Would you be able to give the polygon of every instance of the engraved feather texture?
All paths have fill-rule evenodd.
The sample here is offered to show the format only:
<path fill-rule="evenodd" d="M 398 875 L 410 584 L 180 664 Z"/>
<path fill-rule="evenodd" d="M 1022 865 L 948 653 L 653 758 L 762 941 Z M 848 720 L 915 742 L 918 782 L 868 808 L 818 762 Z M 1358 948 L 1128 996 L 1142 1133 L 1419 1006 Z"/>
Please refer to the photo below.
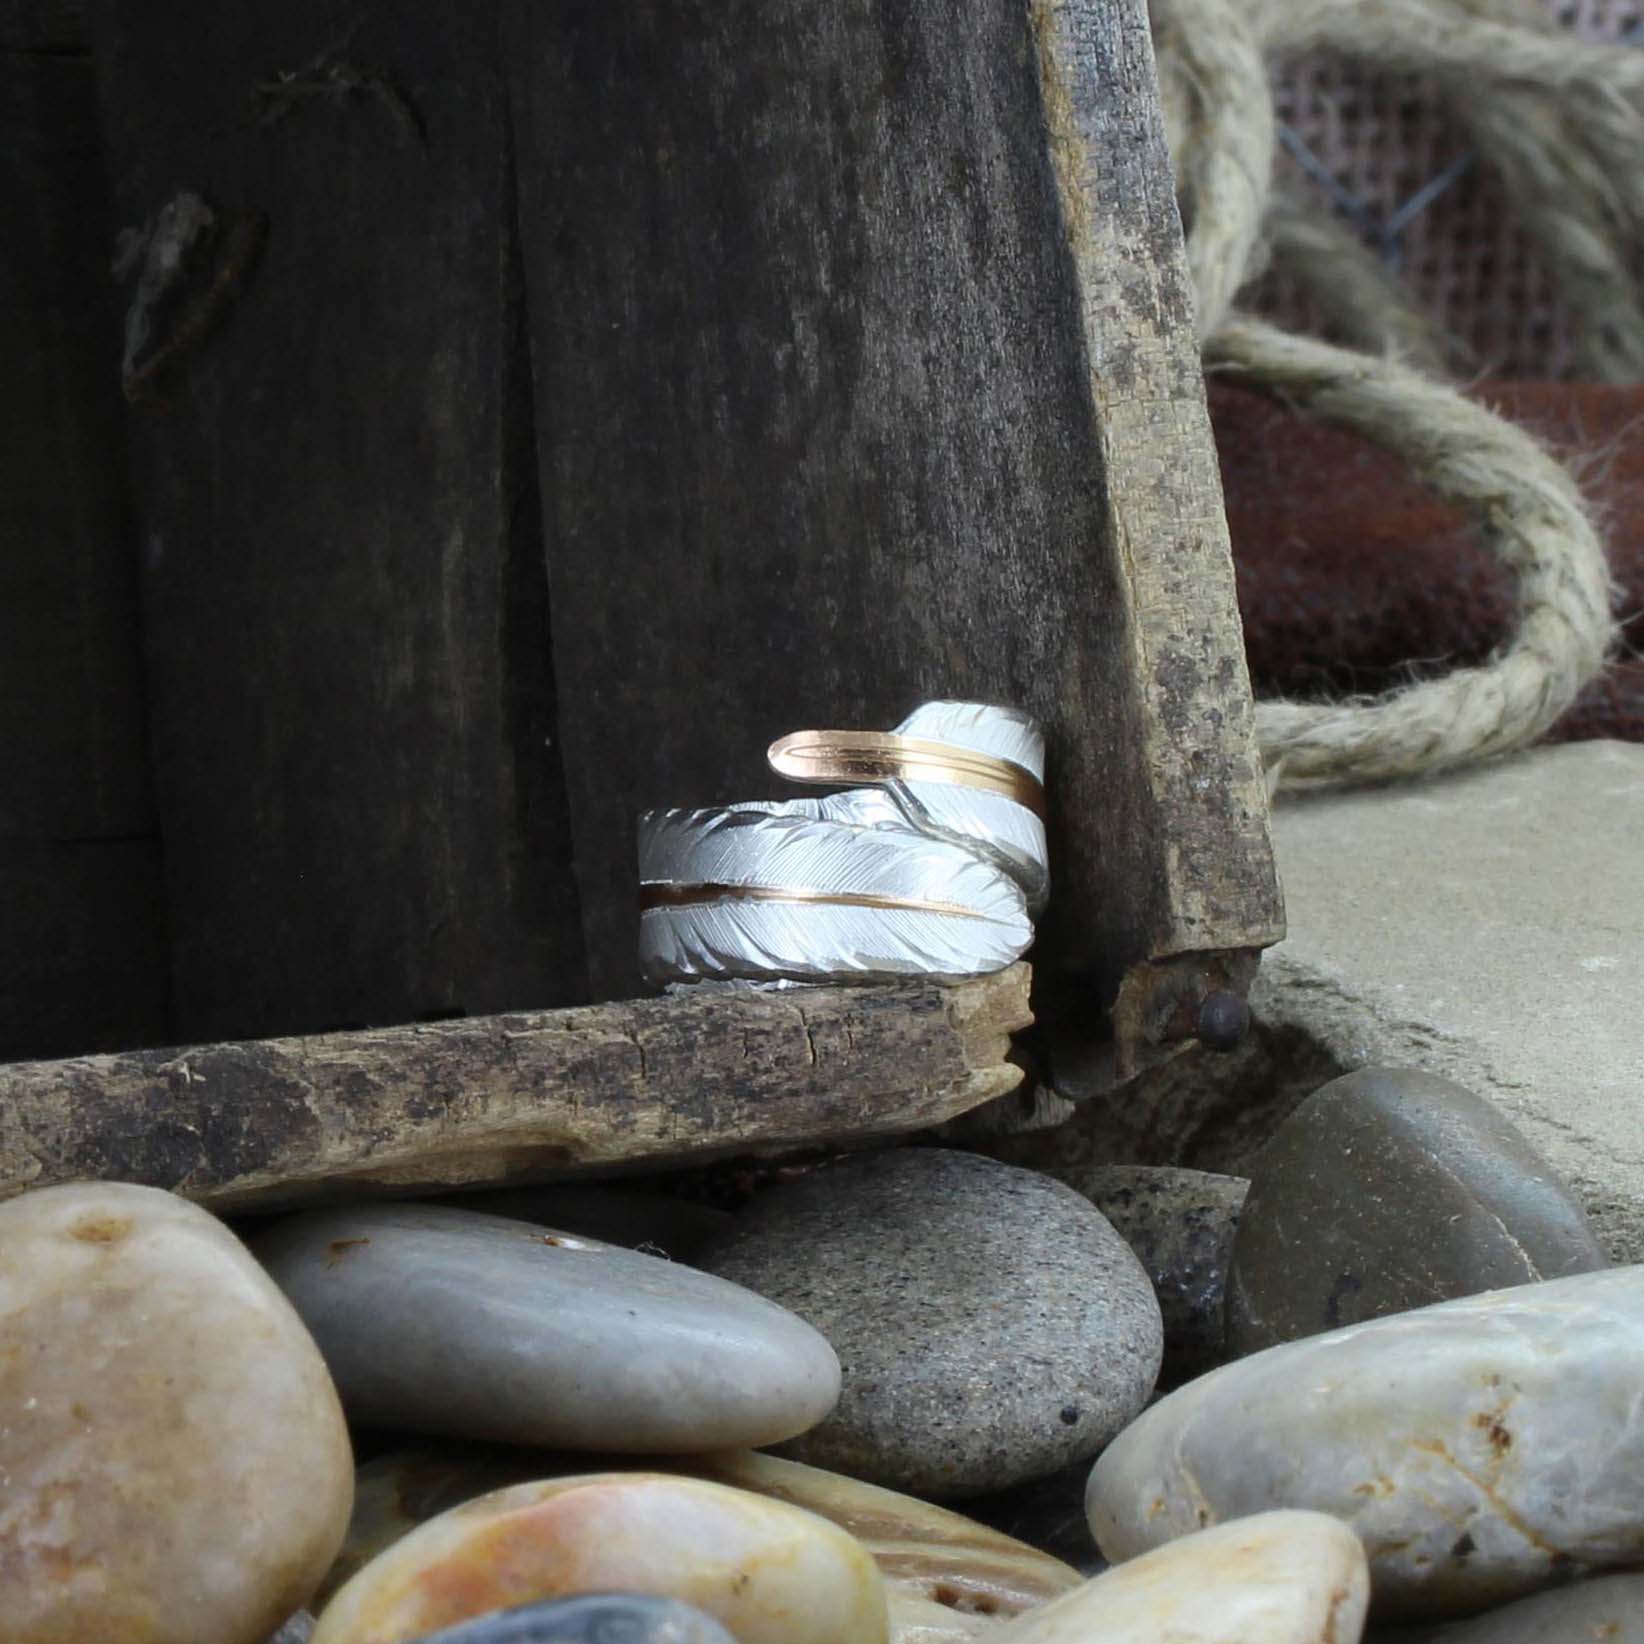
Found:
<path fill-rule="evenodd" d="M 659 809 L 639 818 L 639 866 L 643 892 L 640 951 L 644 973 L 655 982 L 700 979 L 865 980 L 913 975 L 950 979 L 996 971 L 1015 960 L 1033 941 L 1032 917 L 1049 894 L 1043 823 L 1029 808 L 1002 794 L 952 782 L 888 779 L 882 787 L 861 787 L 815 799 L 746 802 L 707 810 Z M 1009 761 L 1039 780 L 1043 766 L 1042 738 L 1027 715 L 972 704 L 934 703 L 909 716 L 896 732 Z"/>
<path fill-rule="evenodd" d="M 1044 775 L 1044 742 L 1036 721 L 1020 710 L 960 702 L 940 701 L 923 704 L 895 728 L 898 734 L 940 741 L 1007 760 L 1021 766 L 1042 782 Z"/>

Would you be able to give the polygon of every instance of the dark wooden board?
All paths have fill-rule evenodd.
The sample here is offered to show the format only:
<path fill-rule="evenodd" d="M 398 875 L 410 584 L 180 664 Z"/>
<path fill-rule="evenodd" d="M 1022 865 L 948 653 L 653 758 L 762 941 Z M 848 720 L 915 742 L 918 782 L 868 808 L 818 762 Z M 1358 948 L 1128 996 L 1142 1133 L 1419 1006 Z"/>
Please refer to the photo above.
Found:
<path fill-rule="evenodd" d="M 109 268 L 108 192 L 93 71 L 58 14 L 14 9 L 0 16 L 0 457 L 0 1059 L 163 1042 L 168 1035 L 158 843 L 147 781 L 133 545 L 124 506 L 125 458 L 115 361 L 117 318 Z"/>
<path fill-rule="evenodd" d="M 159 853 L 156 841 L 140 838 L 127 841 L 97 840 L 64 844 L 10 840 L 0 843 L 0 1062 L 114 1050 L 166 1042 L 168 1022 L 168 988 Z"/>
<path fill-rule="evenodd" d="M 151 820 L 145 773 L 135 570 L 123 506 L 125 456 L 115 360 L 117 319 L 109 267 L 112 245 L 93 71 L 86 56 L 0 52 L 0 358 L 0 418 L 6 433 L 0 456 L 0 719 L 5 737 L 0 803 L 0 837 L 78 837 L 138 831 Z"/>
<path fill-rule="evenodd" d="M 0 52 L 36 53 L 46 55 L 84 55 L 86 48 L 86 25 L 84 0 L 0 0 Z"/>
<path fill-rule="evenodd" d="M 771 991 L 710 986 L 658 999 L 382 1030 L 0 1067 L 0 1197 L 61 1181 L 113 1178 L 172 1189 L 220 1209 L 261 1208 L 310 1200 L 660 1169 L 719 1157 L 846 1145 L 925 1128 L 1011 1091 L 1021 1074 L 1007 1059 L 1010 1034 L 1028 1024 L 1028 970 L 1021 966 L 948 988 L 929 984 Z"/>
<path fill-rule="evenodd" d="M 197 283 L 227 299 L 133 414 L 157 799 L 165 837 L 179 1032 L 191 1038 L 253 1036 L 570 1002 L 586 995 L 556 759 L 547 603 L 495 8 L 488 4 L 341 8 L 321 0 L 266 6 L 243 0 L 99 0 L 92 20 L 124 223 L 140 224 L 184 188 L 228 220 L 265 225 L 260 258 L 208 262 Z"/>
<path fill-rule="evenodd" d="M 154 758 L 167 850 L 180 1024 L 190 1035 L 249 1034 L 558 1000 L 580 990 L 584 941 L 597 997 L 634 991 L 633 815 L 649 803 L 710 803 L 773 791 L 762 749 L 779 732 L 822 724 L 885 726 L 931 695 L 1013 701 L 1040 714 L 1050 736 L 1055 901 L 1040 945 L 1048 989 L 1094 1015 L 1121 992 L 1132 1037 L 1176 1033 L 1206 986 L 1246 983 L 1254 954 L 1281 930 L 1188 291 L 1141 5 L 865 0 L 542 6 L 499 0 L 454 14 L 415 1 L 341 16 L 318 0 L 278 9 L 101 0 L 94 23 L 126 220 L 143 220 L 182 187 L 268 226 L 260 263 L 205 270 L 224 304 L 136 415 Z M 551 587 L 557 697 L 542 654 Z"/>
<path fill-rule="evenodd" d="M 889 727 L 923 698 L 953 696 L 1023 705 L 1044 720 L 1049 740 L 1054 903 L 1035 956 L 1095 1016 L 1138 962 L 1189 957 L 1199 991 L 1217 977 L 1244 985 L 1248 963 L 1199 965 L 1207 949 L 1247 954 L 1282 934 L 1216 471 L 1143 6 L 1098 0 L 1026 7 L 1018 0 L 683 0 L 667 7 L 571 0 L 508 9 L 522 237 L 529 288 L 563 734 L 590 960 L 600 996 L 634 990 L 634 815 L 649 804 L 712 804 L 781 791 L 763 764 L 772 737 L 807 726 Z"/>

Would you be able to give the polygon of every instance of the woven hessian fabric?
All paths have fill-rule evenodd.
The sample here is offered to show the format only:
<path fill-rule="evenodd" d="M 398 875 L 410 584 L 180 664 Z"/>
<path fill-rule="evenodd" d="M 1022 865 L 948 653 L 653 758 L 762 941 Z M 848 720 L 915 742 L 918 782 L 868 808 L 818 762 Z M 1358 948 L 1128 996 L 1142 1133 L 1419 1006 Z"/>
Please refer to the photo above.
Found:
<path fill-rule="evenodd" d="M 1497 378 L 1561 380 L 1572 376 L 1570 315 L 1497 180 L 1476 165 L 1412 218 L 1399 237 L 1399 275 L 1415 304 L 1462 344 L 1474 369 Z M 1437 95 L 1407 75 L 1373 73 L 1356 64 L 1313 55 L 1279 65 L 1275 86 L 1276 112 L 1375 223 L 1386 225 L 1417 192 L 1465 155 L 1470 144 Z M 1549 14 L 1584 40 L 1644 44 L 1644 0 L 1543 0 Z M 1329 336 L 1329 324 L 1292 280 L 1273 274 L 1255 287 L 1248 304 L 1290 330 Z M 1328 209 L 1333 197 L 1286 152 L 1280 151 L 1276 181 Z"/>

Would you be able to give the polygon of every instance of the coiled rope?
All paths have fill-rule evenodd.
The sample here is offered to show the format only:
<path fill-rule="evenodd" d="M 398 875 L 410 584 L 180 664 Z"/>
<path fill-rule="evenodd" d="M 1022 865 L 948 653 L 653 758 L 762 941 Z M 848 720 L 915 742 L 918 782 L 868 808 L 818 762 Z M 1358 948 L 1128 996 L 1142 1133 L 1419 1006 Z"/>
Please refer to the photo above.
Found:
<path fill-rule="evenodd" d="M 1429 373 L 1440 355 L 1432 329 L 1340 225 L 1274 192 L 1272 173 L 1277 129 L 1269 65 L 1287 52 L 1324 51 L 1428 77 L 1463 115 L 1483 163 L 1493 165 L 1579 314 L 1582 368 L 1612 382 L 1644 376 L 1644 317 L 1626 255 L 1644 236 L 1644 52 L 1586 44 L 1556 30 L 1535 7 L 1512 0 L 1154 0 L 1155 43 L 1207 370 L 1229 374 L 1396 453 L 1432 490 L 1470 512 L 1485 543 L 1515 580 L 1515 631 L 1487 663 L 1372 697 L 1328 703 L 1258 701 L 1257 735 L 1273 790 L 1434 774 L 1528 745 L 1544 734 L 1602 668 L 1616 635 L 1604 549 L 1576 482 L 1533 438 Z M 1289 333 L 1237 310 L 1239 293 L 1273 259 L 1332 295 L 1364 353 Z"/>

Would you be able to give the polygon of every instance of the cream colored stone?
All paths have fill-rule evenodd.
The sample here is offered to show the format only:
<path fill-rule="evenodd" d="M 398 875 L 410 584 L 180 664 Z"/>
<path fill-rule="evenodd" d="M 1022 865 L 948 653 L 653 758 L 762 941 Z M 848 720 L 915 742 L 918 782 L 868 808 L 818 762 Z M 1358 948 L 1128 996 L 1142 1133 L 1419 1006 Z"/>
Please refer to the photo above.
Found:
<path fill-rule="evenodd" d="M 337 1399 L 316 1348 L 287 1302 L 233 1235 L 212 1216 L 167 1192 L 121 1184 L 76 1184 L 41 1190 L 0 1205 L 0 1639 L 18 1644 L 260 1644 L 312 1595 L 343 1538 L 353 1490 L 350 1448 Z"/>
<path fill-rule="evenodd" d="M 584 1592 L 625 1591 L 680 1599 L 716 1618 L 743 1644 L 889 1644 L 884 1584 L 868 1551 L 838 1527 L 802 1509 L 708 1481 L 627 1471 L 525 1483 L 489 1493 L 430 1520 L 398 1541 L 348 1581 L 321 1613 L 311 1644 L 400 1644 L 490 1610 Z"/>
<path fill-rule="evenodd" d="M 1644 1561 L 1644 1421 L 1638 1367 L 1644 1356 L 1644 1267 L 1632 1266 L 1486 1293 L 1271 1348 L 1206 1375 L 1158 1403 L 1122 1434 L 1095 1465 L 1086 1497 L 1092 1530 L 1106 1557 L 1120 1561 L 1199 1528 L 1280 1506 L 1323 1510 L 1353 1526 L 1369 1553 L 1379 1615 L 1434 1616 L 1473 1610 L 1532 1592 L 1559 1575 Z"/>
<path fill-rule="evenodd" d="M 1370 1595 L 1366 1560 L 1356 1536 L 1337 1521 L 1322 1514 L 1283 1511 L 1257 1515 L 1183 1538 L 1094 1578 L 1080 1589 L 990 1634 L 991 1644 L 1358 1644 Z"/>
<path fill-rule="evenodd" d="M 998 1616 L 962 1610 L 939 1603 L 912 1590 L 891 1585 L 887 1589 L 891 1644 L 964 1644 L 999 1633 L 1002 1623 Z"/>
<path fill-rule="evenodd" d="M 693 1474 L 808 1510 L 848 1531 L 874 1558 L 886 1582 L 893 1644 L 936 1644 L 968 1639 L 1081 1584 L 1079 1573 L 1058 1559 L 945 1508 L 840 1475 L 753 1451 L 656 1462 L 671 1474 Z M 429 1518 L 480 1494 L 543 1475 L 549 1461 L 541 1452 L 485 1446 L 431 1445 L 375 1458 L 359 1470 L 354 1515 L 343 1551 L 322 1587 L 322 1597 L 335 1592 L 362 1567 Z M 626 1458 L 603 1458 L 600 1465 L 627 1468 L 643 1465 Z M 580 1471 L 591 1459 L 578 1455 L 569 1464 Z"/>

